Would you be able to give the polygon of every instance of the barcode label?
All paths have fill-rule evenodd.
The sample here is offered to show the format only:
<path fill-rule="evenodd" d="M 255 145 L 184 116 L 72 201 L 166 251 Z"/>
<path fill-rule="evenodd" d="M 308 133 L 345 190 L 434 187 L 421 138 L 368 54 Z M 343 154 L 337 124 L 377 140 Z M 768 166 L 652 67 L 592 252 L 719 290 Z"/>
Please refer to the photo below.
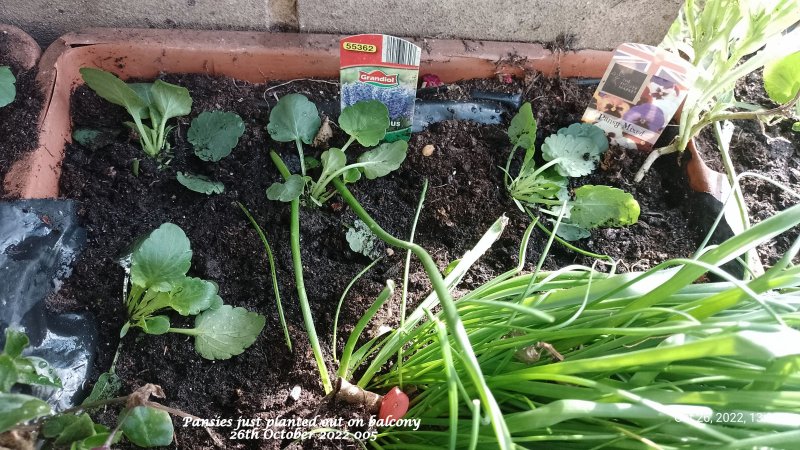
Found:
<path fill-rule="evenodd" d="M 384 35 L 382 46 L 382 62 L 387 63 L 415 66 L 420 66 L 421 48 L 403 39 L 390 36 Z"/>

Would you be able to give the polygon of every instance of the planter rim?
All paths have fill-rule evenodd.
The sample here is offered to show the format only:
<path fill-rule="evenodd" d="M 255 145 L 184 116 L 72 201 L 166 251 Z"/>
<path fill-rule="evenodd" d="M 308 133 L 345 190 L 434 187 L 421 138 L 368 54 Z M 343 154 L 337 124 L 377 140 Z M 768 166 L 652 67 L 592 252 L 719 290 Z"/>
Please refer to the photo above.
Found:
<path fill-rule="evenodd" d="M 0 33 L 4 34 L 9 38 L 8 41 L 9 46 L 8 50 L 11 58 L 15 63 L 25 70 L 35 67 L 42 53 L 41 48 L 35 40 L 23 30 L 13 25 L 0 23 Z"/>
<path fill-rule="evenodd" d="M 339 67 L 339 40 L 345 36 L 328 34 L 186 30 L 96 28 L 64 35 L 51 44 L 41 57 L 37 79 L 45 95 L 44 108 L 39 118 L 39 146 L 27 156 L 14 163 L 4 181 L 7 196 L 23 198 L 57 198 L 61 164 L 66 143 L 71 141 L 70 94 L 81 82 L 78 68 L 89 66 L 111 71 L 123 78 L 155 78 L 160 72 L 177 73 L 203 73 L 235 78 L 255 83 L 300 78 L 337 78 Z M 539 44 L 512 42 L 425 39 L 410 38 L 422 47 L 421 73 L 435 73 L 445 82 L 477 78 L 489 78 L 501 73 L 519 76 L 531 70 L 550 76 L 600 78 L 611 58 L 611 51 L 583 50 L 573 52 L 549 51 Z"/>

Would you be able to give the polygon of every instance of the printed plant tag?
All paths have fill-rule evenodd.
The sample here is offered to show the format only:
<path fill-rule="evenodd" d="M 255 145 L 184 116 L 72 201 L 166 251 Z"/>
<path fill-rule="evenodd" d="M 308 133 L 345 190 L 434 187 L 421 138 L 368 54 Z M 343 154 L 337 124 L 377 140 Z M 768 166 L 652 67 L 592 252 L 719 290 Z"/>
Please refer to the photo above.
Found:
<path fill-rule="evenodd" d="M 340 64 L 341 108 L 352 105 L 359 101 L 376 99 L 385 104 L 389 110 L 390 126 L 384 140 L 390 142 L 400 139 L 409 140 L 414 116 L 414 108 L 421 53 L 420 47 L 406 40 L 391 36 L 379 34 L 363 34 L 343 38 L 340 42 Z"/>
<path fill-rule="evenodd" d="M 684 100 L 695 78 L 695 73 L 692 65 L 678 56 L 658 48 L 642 44 L 627 43 L 621 45 L 615 50 L 611 61 L 582 119 L 585 122 L 594 124 L 605 131 L 612 143 L 627 148 L 637 148 L 644 151 L 650 151 Z"/>

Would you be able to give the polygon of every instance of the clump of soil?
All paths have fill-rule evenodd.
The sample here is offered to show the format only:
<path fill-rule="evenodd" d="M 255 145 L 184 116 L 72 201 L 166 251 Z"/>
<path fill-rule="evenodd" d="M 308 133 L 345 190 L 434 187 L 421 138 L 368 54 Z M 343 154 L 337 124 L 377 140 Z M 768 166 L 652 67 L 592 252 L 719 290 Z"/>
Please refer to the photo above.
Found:
<path fill-rule="evenodd" d="M 109 368 L 125 316 L 120 297 L 124 273 L 115 260 L 137 239 L 169 220 L 187 232 L 194 252 L 190 274 L 218 282 L 224 302 L 253 310 L 267 316 L 266 332 L 243 354 L 226 361 L 207 361 L 196 355 L 191 340 L 174 335 L 146 336 L 133 331 L 125 338 L 116 371 L 129 391 L 148 382 L 162 386 L 168 397 L 165 403 L 204 418 L 222 418 L 365 417 L 364 411 L 325 400 L 297 302 L 289 243 L 289 205 L 266 200 L 265 189 L 280 178 L 267 153 L 275 148 L 295 173 L 299 168 L 295 146 L 272 142 L 265 130 L 270 108 L 285 94 L 299 91 L 318 103 L 335 123 L 339 88 L 333 82 L 309 81 L 267 86 L 199 75 L 168 75 L 164 80 L 188 87 L 195 101 L 190 116 L 179 119 L 171 139 L 173 158 L 163 170 L 143 154 L 134 136 L 125 131 L 111 144 L 94 151 L 72 143 L 67 149 L 60 186 L 62 195 L 82 201 L 80 216 L 90 240 L 61 291 L 49 300 L 50 308 L 61 311 L 90 311 L 98 317 L 101 349 L 94 369 L 95 377 Z M 356 183 L 351 190 L 381 226 L 398 237 L 407 238 L 424 178 L 430 183 L 415 240 L 430 252 L 441 269 L 468 250 L 497 218 L 505 214 L 510 222 L 502 237 L 465 277 L 464 288 L 471 288 L 516 265 L 521 236 L 531 220 L 519 211 L 504 189 L 502 170 L 510 150 L 504 127 L 445 121 L 411 137 L 407 160 L 399 170 L 381 179 Z M 301 224 L 304 276 L 316 324 L 331 374 L 335 371 L 330 345 L 342 346 L 350 330 L 379 293 L 386 279 L 401 280 L 405 252 L 390 252 L 356 284 L 343 305 L 337 343 L 330 342 L 335 310 L 344 287 L 370 260 L 350 250 L 344 235 L 356 217 L 336 196 L 325 208 L 302 208 Z M 643 212 L 640 224 L 621 230 L 601 230 L 577 246 L 624 260 L 619 270 L 645 269 L 667 258 L 689 256 L 701 236 L 684 218 L 685 197 L 675 160 L 664 159 L 643 184 L 631 185 L 628 181 L 644 157 L 637 153 L 613 148 L 603 169 L 582 183 L 603 183 L 627 189 L 641 202 Z M 568 81 L 531 77 L 529 86 L 520 81 L 508 85 L 492 81 L 464 82 L 441 96 L 456 96 L 475 88 L 522 92 L 532 102 L 541 132 L 538 142 L 557 129 L 579 120 L 594 88 L 575 85 Z M 185 137 L 191 118 L 213 108 L 237 112 L 247 124 L 245 133 L 231 156 L 213 165 L 196 159 Z M 120 127 L 127 118 L 123 110 L 102 100 L 86 87 L 79 87 L 72 97 L 73 127 Z M 287 351 L 278 320 L 265 251 L 236 202 L 246 204 L 264 229 L 275 254 L 282 299 L 295 349 Z M 209 197 L 187 190 L 174 179 L 177 170 L 203 174 L 225 183 L 226 193 Z M 202 428 L 178 428 L 174 448 L 213 448 L 212 440 Z M 231 429 L 219 429 L 227 448 L 280 449 L 291 441 L 226 439 Z M 546 269 L 593 261 L 555 244 L 545 263 Z M 410 276 L 411 306 L 427 293 L 431 285 L 416 262 Z M 398 324 L 399 295 L 387 302 L 368 334 L 373 336 L 378 326 Z M 539 260 L 548 235 L 535 230 L 525 264 L 529 268 Z M 346 442 L 311 441 L 308 446 L 345 448 Z M 346 136 L 335 126 L 331 145 L 342 146 Z M 302 395 L 296 403 L 288 397 L 293 387 L 301 386 Z M 176 317 L 173 326 L 190 326 L 193 321 Z M 130 170 L 135 159 L 141 160 L 138 177 Z M 433 155 L 423 156 L 422 147 L 434 144 Z M 322 149 L 305 149 L 318 156 Z"/>
<path fill-rule="evenodd" d="M 26 69 L 19 66 L 16 61 L 6 59 L 8 52 L 4 51 L 9 44 L 7 35 L 0 33 L 0 66 L 8 65 L 16 78 L 16 97 L 12 103 L 0 109 L 0 135 L 4 139 L 0 147 L 0 198 L 4 193 L 3 180 L 11 165 L 23 155 L 34 149 L 38 142 L 38 122 L 43 100 L 43 95 L 36 82 L 36 68 Z"/>

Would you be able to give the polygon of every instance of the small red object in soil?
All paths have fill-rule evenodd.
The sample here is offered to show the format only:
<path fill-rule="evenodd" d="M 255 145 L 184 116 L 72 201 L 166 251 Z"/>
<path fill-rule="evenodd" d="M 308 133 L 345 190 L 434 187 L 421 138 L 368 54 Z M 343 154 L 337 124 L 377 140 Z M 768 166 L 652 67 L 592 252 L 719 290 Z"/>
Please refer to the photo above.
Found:
<path fill-rule="evenodd" d="M 506 84 L 511 84 L 513 83 L 513 79 L 512 75 L 503 73 L 499 74 L 498 75 L 498 80 L 503 83 Z"/>
<path fill-rule="evenodd" d="M 434 74 L 426 74 L 421 77 L 422 81 L 421 88 L 429 88 L 441 86 L 444 84 L 438 76 Z"/>
<path fill-rule="evenodd" d="M 404 416 L 408 410 L 409 406 L 409 399 L 407 395 L 397 387 L 393 387 L 388 393 L 384 395 L 379 411 L 378 418 L 390 424 Z"/>

